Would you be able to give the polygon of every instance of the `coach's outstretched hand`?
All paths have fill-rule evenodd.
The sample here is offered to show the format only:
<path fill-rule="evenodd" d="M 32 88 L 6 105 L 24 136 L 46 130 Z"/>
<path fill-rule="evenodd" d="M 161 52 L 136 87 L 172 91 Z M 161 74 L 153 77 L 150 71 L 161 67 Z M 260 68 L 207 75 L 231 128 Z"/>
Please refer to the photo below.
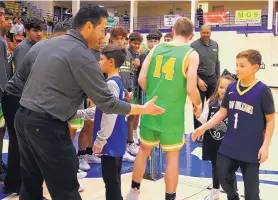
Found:
<path fill-rule="evenodd" d="M 156 96 L 154 97 L 143 105 L 145 111 L 144 115 L 145 114 L 156 116 L 164 113 L 165 111 L 165 109 L 160 107 L 155 104 L 155 101 L 159 98 Z"/>

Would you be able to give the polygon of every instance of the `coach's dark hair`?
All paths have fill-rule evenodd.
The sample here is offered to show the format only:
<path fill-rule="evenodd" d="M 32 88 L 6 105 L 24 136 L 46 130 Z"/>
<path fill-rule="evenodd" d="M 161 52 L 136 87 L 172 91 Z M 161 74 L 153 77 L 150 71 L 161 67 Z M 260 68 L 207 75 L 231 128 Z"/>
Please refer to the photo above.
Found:
<path fill-rule="evenodd" d="M 2 1 L 0 1 L 0 8 L 6 8 L 6 6 L 4 2 Z"/>
<path fill-rule="evenodd" d="M 142 42 L 143 41 L 143 37 L 140 33 L 136 32 L 134 32 L 130 34 L 129 37 L 129 41 L 133 42 L 131 41 L 137 41 Z"/>
<path fill-rule="evenodd" d="M 240 58 L 244 57 L 244 58 L 248 59 L 249 62 L 253 65 L 257 64 L 258 65 L 260 66 L 262 61 L 262 57 L 259 51 L 252 49 L 248 49 L 250 50 L 246 50 L 239 53 L 236 57 L 237 59 Z"/>
<path fill-rule="evenodd" d="M 103 48 L 101 52 L 101 54 L 105 56 L 108 59 L 114 59 L 115 65 L 116 69 L 117 68 L 121 67 L 124 62 L 126 58 L 127 53 L 125 47 L 119 44 L 109 44 Z"/>
<path fill-rule="evenodd" d="M 108 13 L 104 8 L 94 5 L 90 5 L 90 4 L 80 8 L 80 9 L 77 13 L 74 18 L 74 27 L 78 29 L 78 28 L 82 28 L 87 22 L 90 22 L 95 26 L 99 25 L 101 23 L 101 19 L 104 18 L 108 18 Z"/>
<path fill-rule="evenodd" d="M 43 25 L 42 20 L 38 19 L 40 18 L 34 17 L 26 17 L 28 18 L 24 19 L 23 24 L 24 24 L 24 28 L 27 30 L 31 30 L 33 27 L 33 29 L 42 30 Z"/>

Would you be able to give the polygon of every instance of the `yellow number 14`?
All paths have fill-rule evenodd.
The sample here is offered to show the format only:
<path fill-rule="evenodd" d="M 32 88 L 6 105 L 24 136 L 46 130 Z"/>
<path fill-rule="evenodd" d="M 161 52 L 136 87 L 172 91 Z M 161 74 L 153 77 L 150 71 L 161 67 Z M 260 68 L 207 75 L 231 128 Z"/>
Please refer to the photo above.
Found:
<path fill-rule="evenodd" d="M 174 67 L 176 59 L 176 58 L 171 57 L 162 67 L 163 56 L 159 55 L 156 58 L 156 63 L 155 70 L 153 74 L 153 77 L 160 78 L 161 74 L 161 67 L 162 69 L 162 73 L 165 73 L 165 79 L 168 80 L 172 80 L 174 75 Z"/>

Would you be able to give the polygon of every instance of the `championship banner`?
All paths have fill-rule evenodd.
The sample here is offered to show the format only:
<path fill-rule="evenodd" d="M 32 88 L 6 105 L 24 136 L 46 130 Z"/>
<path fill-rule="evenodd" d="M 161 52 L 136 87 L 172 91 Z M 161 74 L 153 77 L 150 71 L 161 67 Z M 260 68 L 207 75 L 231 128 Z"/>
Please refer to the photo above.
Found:
<path fill-rule="evenodd" d="M 238 10 L 237 12 L 236 10 L 235 17 L 235 24 L 252 24 L 261 23 L 261 10 Z"/>
<path fill-rule="evenodd" d="M 119 26 L 119 17 L 115 17 L 109 16 L 107 20 L 107 27 L 114 27 Z"/>
<path fill-rule="evenodd" d="M 220 23 L 226 22 L 227 18 L 227 13 L 225 12 L 205 12 L 203 16 L 203 20 L 205 24 Z"/>

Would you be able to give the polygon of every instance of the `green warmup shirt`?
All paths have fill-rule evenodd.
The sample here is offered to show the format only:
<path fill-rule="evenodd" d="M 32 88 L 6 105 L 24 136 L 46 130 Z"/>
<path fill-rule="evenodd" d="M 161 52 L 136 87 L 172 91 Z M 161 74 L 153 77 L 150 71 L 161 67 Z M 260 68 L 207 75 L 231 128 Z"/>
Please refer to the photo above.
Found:
<path fill-rule="evenodd" d="M 150 59 L 150 63 L 147 76 L 146 97 L 147 101 L 151 99 L 155 96 L 158 96 L 158 100 L 156 102 L 157 105 L 162 107 L 166 109 L 165 113 L 159 116 L 143 115 L 141 125 L 145 127 L 156 131 L 170 133 L 184 133 L 184 109 L 186 101 L 187 94 L 186 89 L 186 79 L 184 75 L 183 69 L 184 63 L 188 55 L 193 49 L 189 45 L 185 45 L 175 46 L 170 43 L 162 43 L 156 47 Z"/>

